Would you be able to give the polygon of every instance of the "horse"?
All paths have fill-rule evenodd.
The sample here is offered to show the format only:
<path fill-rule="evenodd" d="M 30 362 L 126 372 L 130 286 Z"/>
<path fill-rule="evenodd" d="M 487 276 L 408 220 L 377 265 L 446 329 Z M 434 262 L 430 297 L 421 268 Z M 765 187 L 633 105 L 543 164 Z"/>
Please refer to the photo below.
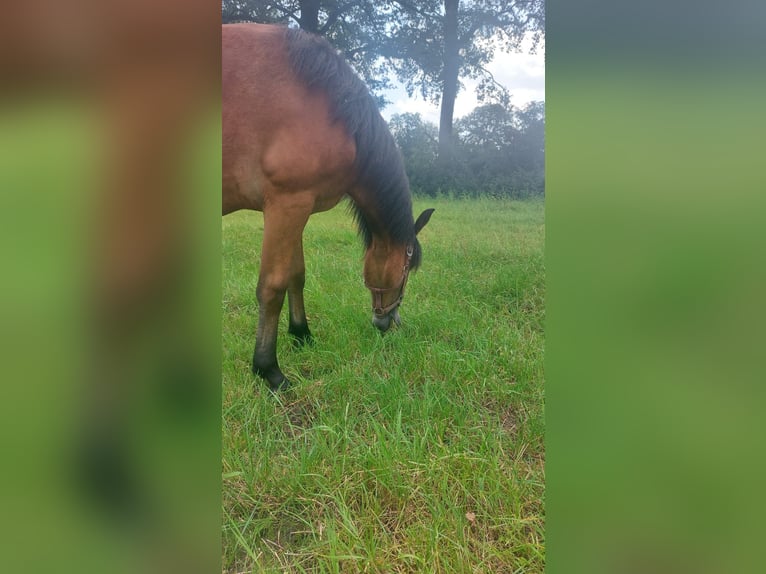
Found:
<path fill-rule="evenodd" d="M 290 385 L 279 366 L 276 354 L 279 316 L 287 293 L 289 314 L 288 331 L 298 346 L 313 342 L 304 307 L 305 268 L 302 241 L 304 228 L 311 214 L 332 209 L 346 196 L 365 249 L 363 279 L 372 296 L 372 324 L 382 332 L 401 322 L 399 311 L 410 271 L 418 269 L 423 254 L 417 236 L 435 210 L 427 209 L 413 219 L 411 193 L 400 152 L 367 87 L 327 40 L 301 30 L 262 24 L 228 24 L 222 26 L 222 215 L 244 208 L 263 212 L 264 224 L 260 270 L 256 291 L 259 313 L 252 364 L 253 374 L 264 379 L 272 391 L 286 390 Z"/>

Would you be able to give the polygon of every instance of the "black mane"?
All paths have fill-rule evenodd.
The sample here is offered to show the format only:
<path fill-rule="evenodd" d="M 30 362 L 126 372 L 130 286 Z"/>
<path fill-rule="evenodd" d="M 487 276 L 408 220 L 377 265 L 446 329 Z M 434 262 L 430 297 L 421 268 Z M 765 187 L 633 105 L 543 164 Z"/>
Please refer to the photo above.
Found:
<path fill-rule="evenodd" d="M 389 130 L 366 86 L 326 39 L 295 29 L 286 29 L 287 52 L 293 72 L 309 89 L 320 90 L 326 93 L 331 104 L 331 112 L 335 121 L 341 121 L 356 144 L 355 167 L 359 184 L 370 194 L 383 232 L 397 242 L 415 245 L 410 267 L 417 268 L 421 258 L 421 250 L 415 236 L 410 190 L 401 155 Z M 351 201 L 351 210 L 366 248 L 370 246 L 374 230 L 357 204 Z"/>

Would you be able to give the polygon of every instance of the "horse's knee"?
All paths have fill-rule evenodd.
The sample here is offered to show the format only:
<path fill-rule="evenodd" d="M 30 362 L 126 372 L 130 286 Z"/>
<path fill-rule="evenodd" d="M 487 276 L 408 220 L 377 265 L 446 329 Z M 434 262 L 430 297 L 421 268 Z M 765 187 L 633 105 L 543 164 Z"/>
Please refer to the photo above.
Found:
<path fill-rule="evenodd" d="M 256 295 L 260 304 L 268 303 L 276 299 L 282 300 L 289 285 L 289 280 L 285 277 L 266 277 L 259 280 L 256 290 Z"/>

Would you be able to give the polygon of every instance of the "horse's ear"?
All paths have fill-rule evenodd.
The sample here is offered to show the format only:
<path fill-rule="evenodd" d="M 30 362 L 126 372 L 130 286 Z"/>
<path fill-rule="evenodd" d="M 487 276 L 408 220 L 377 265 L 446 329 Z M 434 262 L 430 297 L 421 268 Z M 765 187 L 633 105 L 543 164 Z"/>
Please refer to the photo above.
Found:
<path fill-rule="evenodd" d="M 415 223 L 415 234 L 417 235 L 422 228 L 427 224 L 431 216 L 436 209 L 430 208 L 423 211 L 418 217 Z"/>

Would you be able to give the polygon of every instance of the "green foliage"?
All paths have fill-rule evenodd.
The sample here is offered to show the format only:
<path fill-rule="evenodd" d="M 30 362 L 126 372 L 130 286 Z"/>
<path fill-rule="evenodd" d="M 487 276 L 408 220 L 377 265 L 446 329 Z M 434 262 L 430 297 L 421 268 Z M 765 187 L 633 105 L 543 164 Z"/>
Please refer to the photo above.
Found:
<path fill-rule="evenodd" d="M 406 169 L 412 189 L 428 189 L 429 184 L 437 174 L 436 163 L 438 155 L 438 130 L 436 126 L 423 120 L 420 114 L 406 113 L 394 115 L 389 122 L 389 127 L 402 153 Z"/>
<path fill-rule="evenodd" d="M 543 102 L 533 102 L 522 108 L 490 104 L 479 107 L 455 123 L 455 159 L 449 165 L 439 161 L 436 137 L 437 127 L 423 120 L 419 114 L 405 114 L 393 116 L 390 123 L 391 130 L 402 152 L 412 188 L 417 193 L 433 196 L 442 193 L 459 196 L 527 197 L 544 193 L 544 134 L 545 110 Z"/>
<path fill-rule="evenodd" d="M 223 560 L 225 572 L 543 572 L 544 563 L 544 510 L 543 325 L 544 321 L 543 208 L 542 201 L 448 200 L 415 201 L 415 211 L 435 206 L 434 218 L 421 234 L 424 252 L 423 267 L 411 277 L 402 311 L 403 325 L 382 337 L 370 324 L 369 294 L 361 282 L 361 250 L 351 218 L 340 208 L 311 217 L 304 238 L 307 266 L 306 305 L 316 342 L 311 348 L 295 349 L 285 335 L 285 316 L 278 348 L 283 369 L 296 384 L 293 394 L 275 397 L 249 371 L 257 313 L 255 293 L 262 215 L 238 212 L 223 219 Z"/>

